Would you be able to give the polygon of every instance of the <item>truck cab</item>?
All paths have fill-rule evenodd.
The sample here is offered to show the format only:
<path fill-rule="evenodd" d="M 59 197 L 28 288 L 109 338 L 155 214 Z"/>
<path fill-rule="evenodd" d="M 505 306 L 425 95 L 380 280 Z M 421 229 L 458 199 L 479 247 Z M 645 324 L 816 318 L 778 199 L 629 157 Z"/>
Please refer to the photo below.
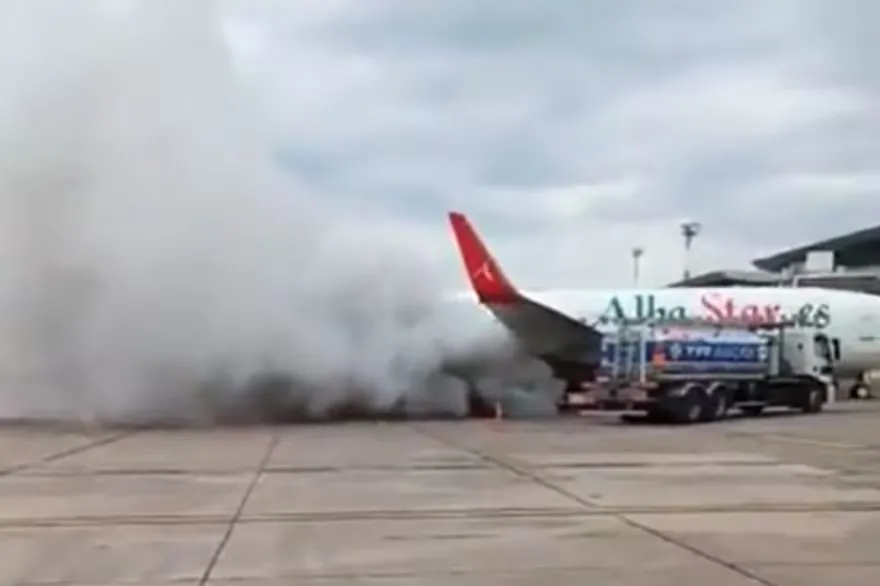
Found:
<path fill-rule="evenodd" d="M 776 371 L 770 373 L 779 376 L 794 376 L 811 377 L 826 385 L 836 385 L 834 352 L 831 341 L 824 333 L 805 328 L 787 330 L 782 329 L 768 337 L 770 349 L 772 355 L 774 346 L 779 346 L 778 366 L 775 367 Z"/>

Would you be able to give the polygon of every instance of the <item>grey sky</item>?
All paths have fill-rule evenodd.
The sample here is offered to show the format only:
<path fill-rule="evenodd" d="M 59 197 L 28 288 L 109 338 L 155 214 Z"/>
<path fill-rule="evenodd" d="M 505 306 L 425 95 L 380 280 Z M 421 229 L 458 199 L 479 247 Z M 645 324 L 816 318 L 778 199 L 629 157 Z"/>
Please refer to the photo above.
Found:
<path fill-rule="evenodd" d="M 373 227 L 380 236 L 422 253 L 455 286 L 464 285 L 444 219 L 450 207 L 469 213 L 512 278 L 526 286 L 624 286 L 630 283 L 629 249 L 636 244 L 647 250 L 643 263 L 644 281 L 659 284 L 677 279 L 681 266 L 679 223 L 683 218 L 698 218 L 706 227 L 695 246 L 695 269 L 744 268 L 755 256 L 880 221 L 880 67 L 871 30 L 880 19 L 880 4 L 866 0 L 739 0 L 632 0 L 617 3 L 581 0 L 329 0 L 304 4 L 277 0 L 230 1 L 230 35 L 240 66 L 271 126 L 283 160 L 293 176 L 332 211 Z"/>

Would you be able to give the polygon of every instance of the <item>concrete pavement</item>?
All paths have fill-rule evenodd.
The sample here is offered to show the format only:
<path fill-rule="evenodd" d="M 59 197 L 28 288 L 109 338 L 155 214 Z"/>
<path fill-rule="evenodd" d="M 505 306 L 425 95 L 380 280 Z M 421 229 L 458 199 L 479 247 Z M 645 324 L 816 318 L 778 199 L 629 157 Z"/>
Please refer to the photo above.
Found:
<path fill-rule="evenodd" d="M 22 585 L 157 586 L 209 584 L 214 586 L 480 584 L 601 584 L 660 586 L 684 584 L 810 586 L 862 586 L 880 581 L 880 405 L 862 405 L 816 416 L 768 417 L 685 428 L 621 425 L 601 417 L 524 422 L 363 423 L 213 430 L 93 432 L 20 426 L 0 428 L 0 583 Z"/>

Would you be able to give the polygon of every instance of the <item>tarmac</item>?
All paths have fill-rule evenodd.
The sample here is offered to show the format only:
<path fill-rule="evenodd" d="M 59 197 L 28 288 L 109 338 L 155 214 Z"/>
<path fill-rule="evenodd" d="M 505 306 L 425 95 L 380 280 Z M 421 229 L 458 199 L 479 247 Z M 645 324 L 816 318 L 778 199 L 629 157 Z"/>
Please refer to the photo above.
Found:
<path fill-rule="evenodd" d="M 209 584 L 215 586 L 478 585 L 591 584 L 678 586 L 682 584 L 808 586 L 863 586 L 880 582 L 880 403 L 842 405 L 819 415 L 768 416 L 688 427 L 626 425 L 602 415 L 530 421 L 359 423 L 237 429 L 90 431 L 22 426 L 0 427 L 0 585 L 159 586 Z"/>

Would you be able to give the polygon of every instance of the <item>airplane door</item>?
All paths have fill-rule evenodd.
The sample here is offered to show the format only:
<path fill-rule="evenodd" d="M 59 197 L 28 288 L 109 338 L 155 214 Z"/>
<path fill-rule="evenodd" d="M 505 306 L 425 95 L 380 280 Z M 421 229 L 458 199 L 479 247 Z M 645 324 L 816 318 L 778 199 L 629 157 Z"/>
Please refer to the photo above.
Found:
<path fill-rule="evenodd" d="M 876 317 L 872 314 L 866 314 L 861 316 L 858 326 L 858 338 L 861 346 L 862 345 L 870 346 L 877 342 L 878 322 Z"/>
<path fill-rule="evenodd" d="M 844 354 L 843 358 L 847 370 L 859 371 L 872 368 L 880 359 L 880 322 L 873 313 L 867 313 L 860 316 L 855 329 L 856 337 L 852 349 L 842 348 Z"/>

